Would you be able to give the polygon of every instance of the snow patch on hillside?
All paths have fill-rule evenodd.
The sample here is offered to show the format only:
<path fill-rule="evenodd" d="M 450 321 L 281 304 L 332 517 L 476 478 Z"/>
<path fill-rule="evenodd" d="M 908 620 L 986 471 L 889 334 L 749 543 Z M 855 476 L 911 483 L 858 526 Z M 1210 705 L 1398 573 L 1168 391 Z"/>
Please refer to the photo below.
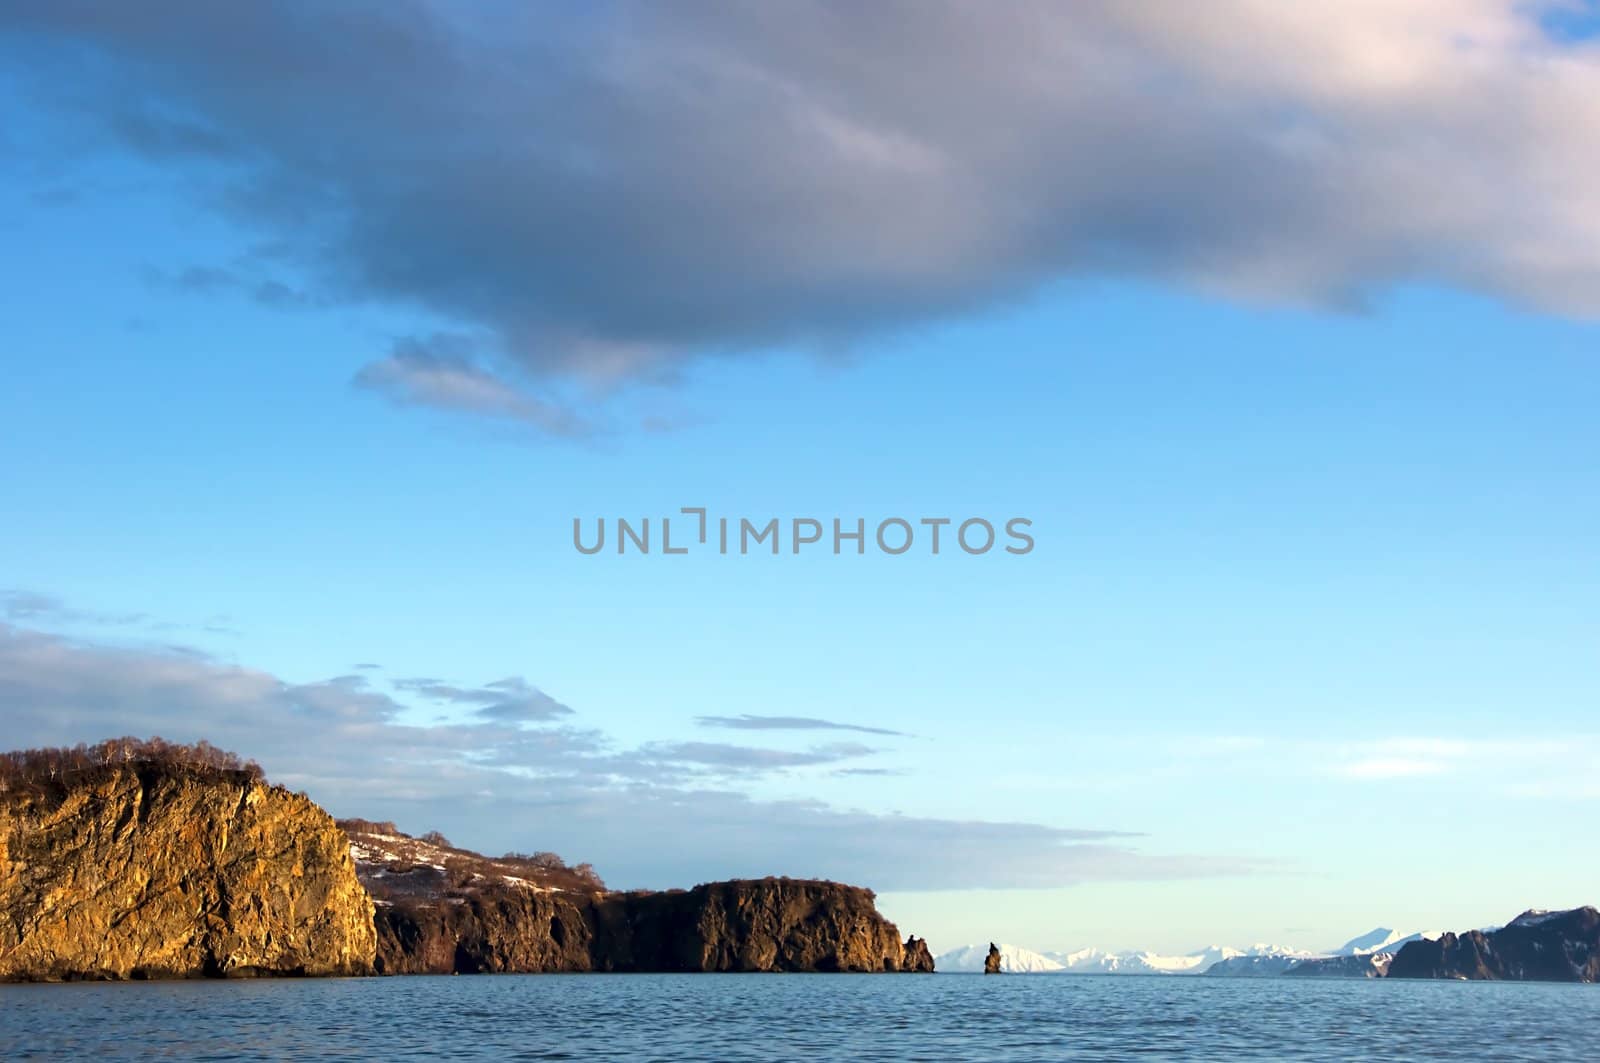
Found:
<path fill-rule="evenodd" d="M 1569 915 L 1578 909 L 1557 910 L 1529 909 L 1512 920 L 1509 926 L 1532 927 L 1553 921 Z"/>

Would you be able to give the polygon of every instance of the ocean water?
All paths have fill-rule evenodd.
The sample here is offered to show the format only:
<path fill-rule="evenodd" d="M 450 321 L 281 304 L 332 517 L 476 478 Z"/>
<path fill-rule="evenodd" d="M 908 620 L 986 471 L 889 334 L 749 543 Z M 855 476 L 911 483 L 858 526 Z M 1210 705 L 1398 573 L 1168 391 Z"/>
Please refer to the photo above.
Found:
<path fill-rule="evenodd" d="M 1575 1060 L 1600 1058 L 1600 987 L 1544 984 L 1076 976 L 550 975 L 0 986 L 0 1060 L 127 1057 L 220 1060 L 273 1058 L 335 1060 L 450 1058 L 456 1060 L 1017 1060 Z"/>

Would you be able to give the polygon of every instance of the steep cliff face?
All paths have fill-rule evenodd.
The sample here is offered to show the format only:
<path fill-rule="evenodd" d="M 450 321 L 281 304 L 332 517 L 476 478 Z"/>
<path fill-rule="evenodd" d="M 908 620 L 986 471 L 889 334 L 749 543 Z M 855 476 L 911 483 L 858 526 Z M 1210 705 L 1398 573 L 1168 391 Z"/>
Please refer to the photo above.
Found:
<path fill-rule="evenodd" d="M 1492 948 L 1487 935 L 1475 929 L 1460 935 L 1448 932 L 1433 940 L 1408 943 L 1391 962 L 1387 977 L 1402 978 L 1479 980 L 1492 980 L 1498 977 L 1487 961 L 1491 958 Z"/>
<path fill-rule="evenodd" d="M 774 971 L 889 972 L 920 969 L 916 941 L 901 942 L 897 928 L 877 911 L 871 890 L 831 882 L 769 878 L 715 883 L 680 892 L 613 895 L 599 901 L 607 934 L 601 936 L 607 960 L 621 961 L 612 969 L 710 971 Z"/>
<path fill-rule="evenodd" d="M 381 974 L 556 972 L 585 972 L 594 970 L 593 915 L 588 899 L 495 885 L 465 896 L 378 902 L 376 917 L 377 941 L 376 971 Z"/>
<path fill-rule="evenodd" d="M 829 882 L 771 879 L 717 883 L 662 893 L 610 893 L 587 865 L 568 866 L 552 853 L 510 854 L 494 858 L 455 848 L 437 834 L 412 839 L 385 822 L 335 821 L 308 799 L 265 784 L 256 767 L 213 747 L 119 738 L 95 746 L 0 754 L 0 981 L 248 976 L 563 971 L 932 971 L 934 961 L 924 941 L 901 939 L 868 890 Z"/>
<path fill-rule="evenodd" d="M 197 771 L 138 763 L 95 771 L 89 781 L 42 792 L 20 786 L 0 795 L 0 980 L 118 979 L 152 977 L 363 974 L 371 972 L 376 948 L 372 902 L 357 879 L 346 836 L 317 805 L 242 771 Z"/>
<path fill-rule="evenodd" d="M 902 942 L 894 925 L 877 912 L 871 891 L 830 882 L 766 879 L 717 883 L 663 893 L 564 893 L 502 884 L 432 900 L 404 899 L 378 905 L 378 971 L 388 973 L 588 971 L 869 972 L 934 970 L 927 944 L 914 937 Z"/>
<path fill-rule="evenodd" d="M 1414 941 L 1405 945 L 1390 963 L 1387 977 L 1474 980 L 1508 980 L 1600 982 L 1600 913 L 1590 906 L 1561 912 L 1527 911 L 1496 932 L 1474 930 L 1458 935 L 1450 932 L 1433 941 Z"/>

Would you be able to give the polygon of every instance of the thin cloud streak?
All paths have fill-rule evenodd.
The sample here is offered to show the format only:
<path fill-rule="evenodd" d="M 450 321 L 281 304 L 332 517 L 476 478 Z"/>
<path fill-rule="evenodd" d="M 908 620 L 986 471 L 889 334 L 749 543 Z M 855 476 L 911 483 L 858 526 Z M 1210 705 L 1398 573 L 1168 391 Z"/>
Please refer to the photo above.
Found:
<path fill-rule="evenodd" d="M 736 716 L 697 716 L 694 721 L 702 727 L 760 731 L 794 731 L 823 730 L 844 731 L 885 736 L 910 737 L 907 733 L 886 728 L 839 722 L 809 717 L 740 714 Z"/>

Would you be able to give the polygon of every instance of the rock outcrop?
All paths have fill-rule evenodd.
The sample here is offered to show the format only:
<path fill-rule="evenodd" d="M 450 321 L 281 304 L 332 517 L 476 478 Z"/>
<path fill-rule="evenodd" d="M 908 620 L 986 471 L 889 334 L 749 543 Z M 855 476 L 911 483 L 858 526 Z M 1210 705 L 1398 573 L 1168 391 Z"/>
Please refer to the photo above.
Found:
<path fill-rule="evenodd" d="M 854 972 L 933 971 L 933 960 L 925 942 L 914 937 L 902 942 L 894 925 L 877 912 L 872 893 L 865 889 L 828 882 L 768 878 L 707 884 L 685 891 L 586 894 L 557 892 L 500 884 L 426 901 L 413 898 L 378 902 L 378 969 L 382 973 L 577 972 Z"/>
<path fill-rule="evenodd" d="M 921 939 L 912 935 L 907 938 L 902 950 L 901 971 L 915 973 L 933 973 L 935 969 L 935 959 L 925 939 Z"/>
<path fill-rule="evenodd" d="M 341 819 L 356 858 L 358 875 L 376 900 L 379 973 L 767 971 L 933 971 L 934 960 L 924 941 L 913 937 L 902 942 L 894 925 L 877 912 L 872 891 L 831 882 L 776 878 L 722 882 L 663 892 L 610 892 L 588 865 L 570 866 L 550 852 L 489 857 L 455 846 L 438 834 L 411 837 L 389 823 Z"/>
<path fill-rule="evenodd" d="M 1591 906 L 1559 912 L 1527 911 L 1497 931 L 1472 930 L 1462 934 L 1447 933 L 1436 939 L 1409 942 L 1392 958 L 1386 977 L 1395 978 L 1600 982 L 1600 912 Z"/>
<path fill-rule="evenodd" d="M 371 973 L 376 950 L 372 903 L 357 878 L 346 838 L 326 813 L 305 797 L 267 784 L 252 771 L 198 769 L 154 762 L 76 768 L 82 779 L 36 786 L 10 777 L 0 793 L 0 981 L 280 975 L 342 975 Z"/>
<path fill-rule="evenodd" d="M 1002 953 L 995 943 L 991 942 L 989 946 L 989 951 L 984 963 L 984 975 L 1002 973 Z"/>

